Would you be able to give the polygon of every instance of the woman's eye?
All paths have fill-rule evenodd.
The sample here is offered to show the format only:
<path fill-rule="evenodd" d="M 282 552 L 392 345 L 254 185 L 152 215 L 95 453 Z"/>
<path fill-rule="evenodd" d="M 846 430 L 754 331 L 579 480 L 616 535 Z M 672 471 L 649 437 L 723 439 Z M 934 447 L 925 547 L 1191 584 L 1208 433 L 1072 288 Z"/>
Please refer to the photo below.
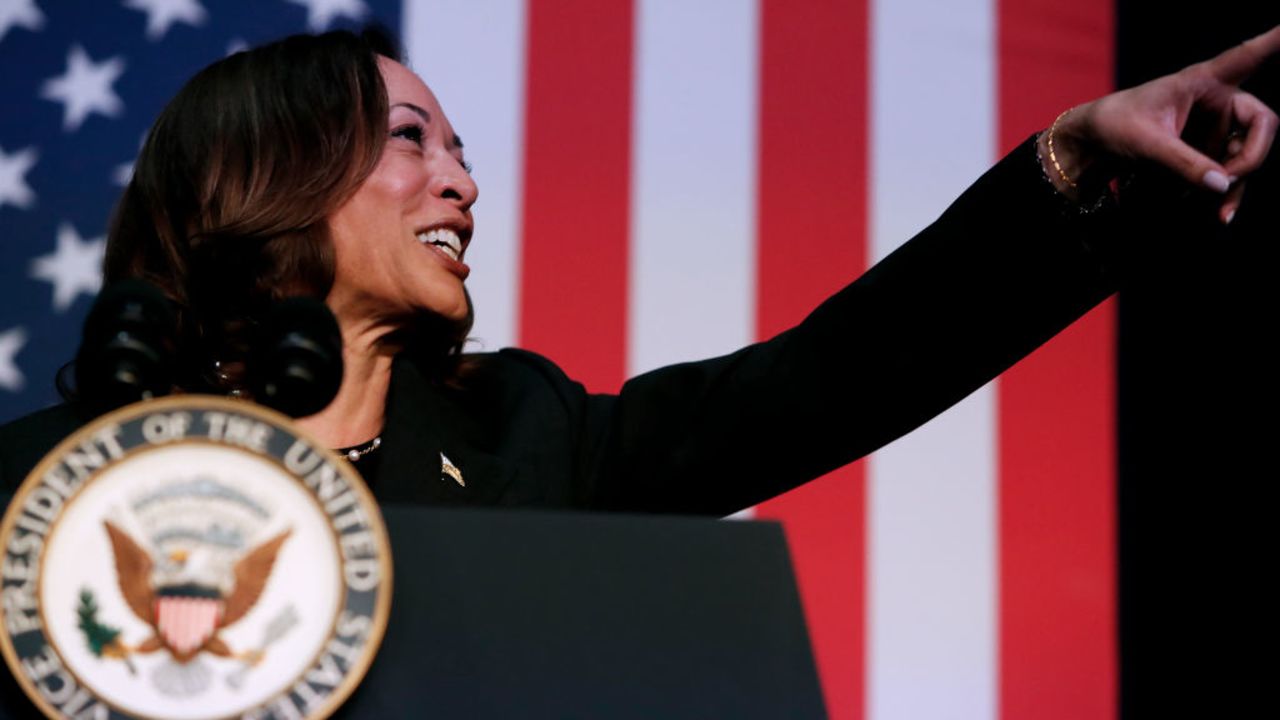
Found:
<path fill-rule="evenodd" d="M 469 174 L 473 174 L 473 165 L 469 162 L 462 160 L 461 164 L 464 170 Z"/>
<path fill-rule="evenodd" d="M 408 140 L 421 146 L 423 138 L 423 131 L 421 127 L 416 125 L 407 125 L 396 128 L 391 132 L 391 136 Z"/>

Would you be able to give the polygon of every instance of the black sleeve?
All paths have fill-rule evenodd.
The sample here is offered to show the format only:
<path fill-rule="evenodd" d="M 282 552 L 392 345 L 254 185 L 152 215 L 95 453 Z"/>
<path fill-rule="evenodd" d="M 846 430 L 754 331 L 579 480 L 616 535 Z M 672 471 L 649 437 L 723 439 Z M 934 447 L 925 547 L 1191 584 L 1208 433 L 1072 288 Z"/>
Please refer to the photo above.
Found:
<path fill-rule="evenodd" d="M 35 412 L 0 427 L 0 492 L 11 496 L 35 467 L 59 442 L 92 419 L 92 415 L 86 410 L 76 405 L 62 404 Z"/>
<path fill-rule="evenodd" d="M 586 395 L 575 382 L 557 381 L 578 439 L 574 486 L 578 504 L 602 509 L 725 514 L 757 503 L 865 455 L 924 423 L 995 377 L 1111 294 L 1115 290 L 1114 254 L 1124 221 L 1113 208 L 1082 216 L 1071 209 L 1042 177 L 1033 137 L 981 177 L 937 221 L 813 311 L 798 327 L 727 356 L 663 368 L 629 380 L 618 396 Z"/>

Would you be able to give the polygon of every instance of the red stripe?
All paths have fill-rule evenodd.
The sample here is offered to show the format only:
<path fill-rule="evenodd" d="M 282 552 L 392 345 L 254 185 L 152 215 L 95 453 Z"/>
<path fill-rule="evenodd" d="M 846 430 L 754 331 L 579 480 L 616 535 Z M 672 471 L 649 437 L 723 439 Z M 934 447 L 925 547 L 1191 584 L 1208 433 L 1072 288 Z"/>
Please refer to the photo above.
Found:
<path fill-rule="evenodd" d="M 758 209 L 758 336 L 765 338 L 797 323 L 823 299 L 866 269 L 867 192 L 868 12 L 865 1 L 818 0 L 800 3 L 762 0 L 762 13 Z M 760 506 L 759 516 L 781 519 L 786 526 L 829 713 L 833 720 L 849 720 L 863 715 L 864 681 L 864 471 L 860 462 Z"/>
<path fill-rule="evenodd" d="M 1109 301 L 1003 376 L 999 386 L 1000 467 L 1000 715 L 1007 719 L 1116 718 L 1117 672 L 1115 554 L 1115 304 Z M 1072 4 L 1046 0 L 1003 0 L 998 11 L 1000 146 L 1006 151 L 1053 119 L 1062 109 L 1109 91 L 1113 82 L 1113 0 L 1081 0 Z"/>
<path fill-rule="evenodd" d="M 527 70 L 519 345 L 548 355 L 593 391 L 616 391 L 625 375 L 633 8 L 630 0 L 543 0 L 528 3 Z"/>

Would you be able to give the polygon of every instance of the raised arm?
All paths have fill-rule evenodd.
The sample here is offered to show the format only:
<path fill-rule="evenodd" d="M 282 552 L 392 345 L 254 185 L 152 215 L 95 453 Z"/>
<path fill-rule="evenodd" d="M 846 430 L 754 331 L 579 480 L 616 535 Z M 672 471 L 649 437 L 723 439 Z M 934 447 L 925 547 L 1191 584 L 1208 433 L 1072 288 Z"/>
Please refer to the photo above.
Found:
<path fill-rule="evenodd" d="M 1236 85 L 1280 47 L 1280 28 L 1199 65 L 1073 109 L 1054 124 L 1052 155 L 1047 131 L 1026 143 L 975 183 L 939 220 L 813 312 L 802 324 L 776 338 L 722 358 L 665 368 L 631 380 L 618 398 L 597 398 L 588 405 L 581 486 L 588 504 L 611 508 L 721 513 L 760 501 L 861 456 L 914 429 L 987 382 L 1116 290 L 1119 255 L 1143 252 L 1147 209 L 1127 207 L 1123 198 L 1094 213 L 1079 213 L 1071 204 L 1114 193 L 1112 179 L 1162 166 L 1204 191 L 1223 194 L 1219 217 L 1228 221 L 1238 204 L 1242 178 L 1261 164 L 1276 132 L 1276 115 Z M 1203 138 L 1183 138 L 1189 124 L 1211 127 Z"/>

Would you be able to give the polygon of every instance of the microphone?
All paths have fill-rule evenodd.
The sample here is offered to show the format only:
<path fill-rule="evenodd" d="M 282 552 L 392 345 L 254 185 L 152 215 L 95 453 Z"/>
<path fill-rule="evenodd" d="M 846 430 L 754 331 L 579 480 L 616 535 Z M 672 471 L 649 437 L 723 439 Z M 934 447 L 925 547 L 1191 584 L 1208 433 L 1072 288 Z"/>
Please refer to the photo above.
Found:
<path fill-rule="evenodd" d="M 342 341 L 337 323 L 327 306 L 321 301 L 307 297 L 294 297 L 278 302 L 267 315 L 247 366 L 251 391 L 257 402 L 296 418 L 313 414 L 325 408 L 336 396 L 343 374 Z"/>
<path fill-rule="evenodd" d="M 102 412 L 127 404 L 168 394 L 172 390 L 175 352 L 176 318 L 170 302 L 155 286 L 133 278 L 119 281 L 104 289 L 93 305 L 83 327 L 81 344 L 76 356 L 75 375 L 77 392 L 84 401 Z"/>

